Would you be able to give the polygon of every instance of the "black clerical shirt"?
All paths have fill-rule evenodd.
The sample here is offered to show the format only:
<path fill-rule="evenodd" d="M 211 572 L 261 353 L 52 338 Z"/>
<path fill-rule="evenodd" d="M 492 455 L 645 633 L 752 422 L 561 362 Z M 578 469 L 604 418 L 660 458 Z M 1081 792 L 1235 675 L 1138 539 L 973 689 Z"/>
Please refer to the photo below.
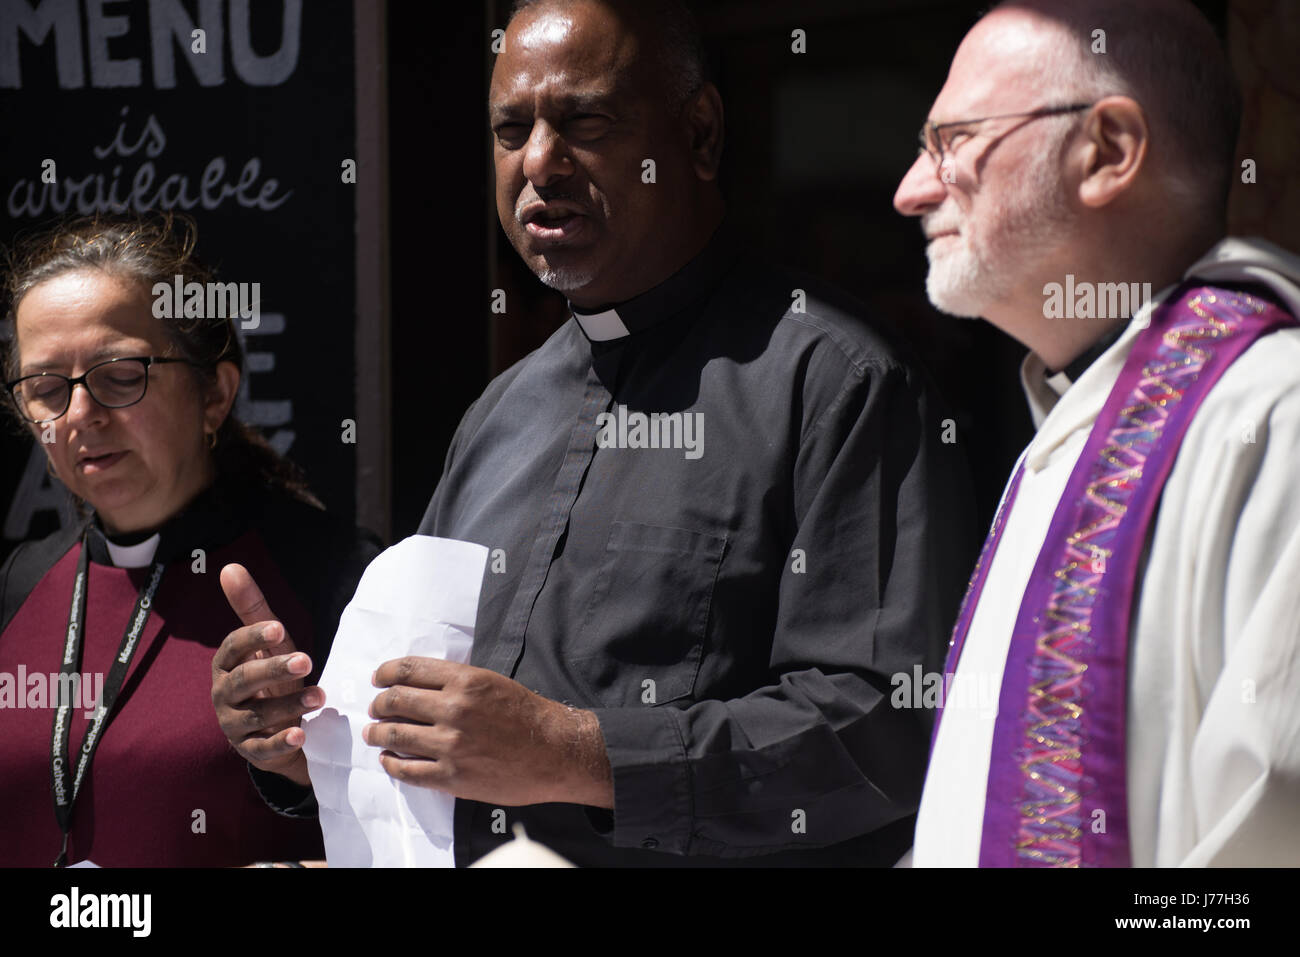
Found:
<path fill-rule="evenodd" d="M 481 543 L 492 550 L 481 598 L 471 663 L 512 677 L 544 696 L 594 711 L 604 736 L 614 782 L 614 812 L 566 804 L 505 808 L 457 801 L 456 861 L 468 864 L 512 836 L 508 825 L 521 820 L 530 835 L 580 865 L 893 863 L 910 844 L 933 714 L 890 704 L 899 676 L 938 669 L 973 555 L 969 492 L 960 444 L 943 444 L 944 426 L 920 375 L 848 304 L 747 256 L 724 227 L 698 257 L 665 282 L 630 301 L 568 321 L 544 345 L 493 381 L 465 415 L 419 532 Z"/>

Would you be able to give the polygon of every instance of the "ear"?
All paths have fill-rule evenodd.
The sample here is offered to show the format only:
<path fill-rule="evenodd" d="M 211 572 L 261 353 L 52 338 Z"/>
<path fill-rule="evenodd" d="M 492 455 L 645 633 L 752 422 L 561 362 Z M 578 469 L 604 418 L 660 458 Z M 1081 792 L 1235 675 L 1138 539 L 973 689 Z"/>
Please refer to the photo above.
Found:
<path fill-rule="evenodd" d="M 1083 132 L 1084 142 L 1076 149 L 1081 177 L 1078 187 L 1078 197 L 1084 205 L 1095 208 L 1107 205 L 1132 186 L 1143 169 L 1150 144 L 1149 126 L 1143 108 L 1128 96 L 1110 96 L 1098 101 L 1086 118 Z"/>
<path fill-rule="evenodd" d="M 715 180 L 720 163 L 724 134 L 724 124 L 722 100 L 716 87 L 711 82 L 705 82 L 701 89 L 687 105 L 683 113 L 692 160 L 692 165 L 699 179 L 706 182 Z"/>
<path fill-rule="evenodd" d="M 234 403 L 241 378 L 239 368 L 232 362 L 224 361 L 217 364 L 215 372 L 215 381 L 210 387 L 205 399 L 203 414 L 205 432 L 209 434 L 216 433 L 228 416 Z"/>

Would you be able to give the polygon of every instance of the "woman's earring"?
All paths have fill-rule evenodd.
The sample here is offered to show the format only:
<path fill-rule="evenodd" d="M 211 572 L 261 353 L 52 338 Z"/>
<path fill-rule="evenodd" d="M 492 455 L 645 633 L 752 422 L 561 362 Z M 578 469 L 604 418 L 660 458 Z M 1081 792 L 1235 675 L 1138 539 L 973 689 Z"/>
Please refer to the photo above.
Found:
<path fill-rule="evenodd" d="M 214 430 L 214 432 L 209 434 L 209 446 L 210 450 L 214 450 L 217 446 L 218 438 L 217 434 Z"/>

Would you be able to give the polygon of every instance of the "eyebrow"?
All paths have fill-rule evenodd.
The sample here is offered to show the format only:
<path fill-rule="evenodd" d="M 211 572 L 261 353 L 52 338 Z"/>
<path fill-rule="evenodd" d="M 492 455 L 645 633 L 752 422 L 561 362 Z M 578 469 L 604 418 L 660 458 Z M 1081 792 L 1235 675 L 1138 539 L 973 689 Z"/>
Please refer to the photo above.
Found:
<path fill-rule="evenodd" d="M 116 358 L 124 358 L 150 354 L 147 346 L 143 352 L 124 350 L 120 347 L 107 346 L 97 350 L 88 357 L 87 367 L 94 365 L 106 360 Z M 29 364 L 24 363 L 20 367 L 19 378 L 36 374 L 52 371 L 66 364 L 52 361 Z"/>
<path fill-rule="evenodd" d="M 957 120 L 948 120 L 940 122 L 936 122 L 932 120 L 927 120 L 926 125 L 935 127 L 941 129 L 960 126 L 969 126 L 981 121 L 978 119 L 959 119 Z"/>
<path fill-rule="evenodd" d="M 615 88 L 602 91 L 583 93 L 567 93 L 555 97 L 554 104 L 561 113 L 590 113 L 611 111 L 618 103 L 618 92 Z M 488 105 L 489 122 L 494 125 L 503 121 L 531 115 L 531 109 L 518 104 L 508 102 Z"/>

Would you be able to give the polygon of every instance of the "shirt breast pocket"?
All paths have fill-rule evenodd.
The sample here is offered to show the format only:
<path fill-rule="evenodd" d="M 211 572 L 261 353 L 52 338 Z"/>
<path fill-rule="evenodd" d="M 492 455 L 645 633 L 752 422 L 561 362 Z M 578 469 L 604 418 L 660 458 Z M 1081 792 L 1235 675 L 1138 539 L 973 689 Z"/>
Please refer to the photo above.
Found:
<path fill-rule="evenodd" d="M 681 528 L 614 522 L 606 546 L 605 561 L 597 577 L 571 661 L 579 683 L 587 686 L 588 693 L 605 707 L 640 707 L 666 703 L 692 696 L 704 651 L 713 592 L 725 551 L 727 538 Z"/>

